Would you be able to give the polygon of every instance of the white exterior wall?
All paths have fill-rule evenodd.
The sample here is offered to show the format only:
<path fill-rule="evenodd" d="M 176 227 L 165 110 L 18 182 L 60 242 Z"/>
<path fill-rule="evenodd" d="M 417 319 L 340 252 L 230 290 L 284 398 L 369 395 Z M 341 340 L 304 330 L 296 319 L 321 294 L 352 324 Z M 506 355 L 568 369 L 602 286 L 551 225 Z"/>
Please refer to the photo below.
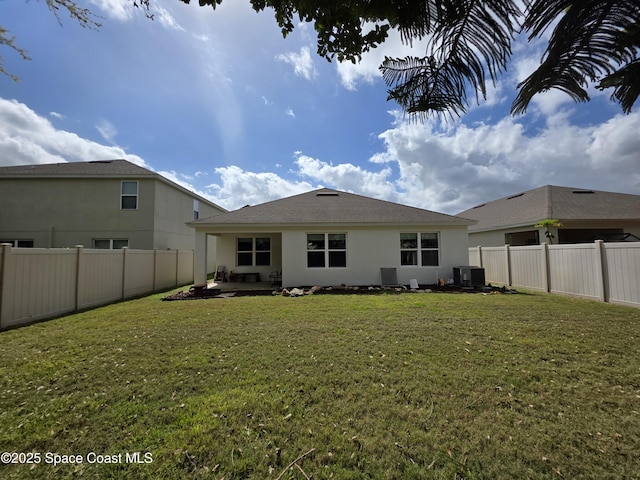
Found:
<path fill-rule="evenodd" d="M 421 284 L 435 284 L 438 278 L 450 278 L 453 274 L 453 267 L 468 264 L 467 234 L 466 227 L 441 229 L 437 228 L 413 229 L 386 229 L 372 230 L 368 229 L 330 230 L 326 229 L 283 232 L 282 239 L 283 260 L 282 267 L 282 278 L 283 286 L 336 285 L 344 284 L 351 285 L 377 285 L 381 283 L 380 268 L 396 268 L 399 284 L 409 284 L 409 279 L 415 279 Z M 307 268 L 306 233 L 347 233 L 347 268 Z M 439 267 L 400 266 L 400 232 L 439 232 Z"/>

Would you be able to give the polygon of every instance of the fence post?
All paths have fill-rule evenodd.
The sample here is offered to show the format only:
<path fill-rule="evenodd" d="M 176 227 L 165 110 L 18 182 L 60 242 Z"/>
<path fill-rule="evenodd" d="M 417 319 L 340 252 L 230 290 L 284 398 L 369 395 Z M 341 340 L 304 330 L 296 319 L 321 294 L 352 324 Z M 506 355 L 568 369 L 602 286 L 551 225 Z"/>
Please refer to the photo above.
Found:
<path fill-rule="evenodd" d="M 482 247 L 482 246 L 479 245 L 477 248 L 478 248 L 478 253 L 479 265 L 477 266 L 482 267 L 483 267 Z"/>
<path fill-rule="evenodd" d="M 548 243 L 544 241 L 541 245 L 542 258 L 541 260 L 543 271 L 542 279 L 543 283 L 543 288 L 545 292 L 550 293 L 550 272 Z"/>
<path fill-rule="evenodd" d="M 175 279 L 174 286 L 177 287 L 179 282 L 179 264 L 180 254 L 178 248 L 174 251 L 176 252 L 175 271 Z"/>
<path fill-rule="evenodd" d="M 157 277 L 157 265 L 158 259 L 157 252 L 157 248 L 154 248 L 153 251 L 153 293 L 157 292 L 156 291 Z"/>
<path fill-rule="evenodd" d="M 128 246 L 124 246 L 123 248 L 122 246 L 123 254 L 123 270 L 122 283 L 122 291 L 121 298 L 123 301 L 126 297 L 127 275 L 128 250 Z"/>
<path fill-rule="evenodd" d="M 505 284 L 509 286 L 513 285 L 512 284 L 511 265 L 510 245 L 509 244 L 505 244 L 505 254 L 506 276 L 506 280 Z"/>
<path fill-rule="evenodd" d="M 8 270 L 7 266 L 12 252 L 12 245 L 8 243 L 1 243 L 0 248 L 2 251 L 2 256 L 0 259 L 0 331 L 5 327 L 5 319 L 4 306 L 7 302 L 5 300 Z"/>
<path fill-rule="evenodd" d="M 84 249 L 83 245 L 76 245 L 76 276 L 75 299 L 75 311 L 78 311 L 80 308 L 80 303 L 84 293 L 84 289 L 85 281 L 83 273 L 85 269 L 84 266 Z"/>
<path fill-rule="evenodd" d="M 595 264 L 596 286 L 597 291 L 596 293 L 599 300 L 603 302 L 607 302 L 606 287 L 605 270 L 603 267 L 603 248 L 604 242 L 601 240 L 596 240 L 594 246 L 594 251 L 595 255 L 594 260 Z"/>

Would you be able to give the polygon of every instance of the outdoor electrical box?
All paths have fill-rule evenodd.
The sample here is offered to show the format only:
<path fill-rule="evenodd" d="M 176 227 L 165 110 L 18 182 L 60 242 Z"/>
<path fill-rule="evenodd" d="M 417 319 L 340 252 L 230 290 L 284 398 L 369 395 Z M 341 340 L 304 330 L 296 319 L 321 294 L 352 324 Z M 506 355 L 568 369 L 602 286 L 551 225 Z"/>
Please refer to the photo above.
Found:
<path fill-rule="evenodd" d="M 484 268 L 473 266 L 460 266 L 453 268 L 453 272 L 454 284 L 457 285 L 467 287 L 485 287 L 485 275 Z"/>

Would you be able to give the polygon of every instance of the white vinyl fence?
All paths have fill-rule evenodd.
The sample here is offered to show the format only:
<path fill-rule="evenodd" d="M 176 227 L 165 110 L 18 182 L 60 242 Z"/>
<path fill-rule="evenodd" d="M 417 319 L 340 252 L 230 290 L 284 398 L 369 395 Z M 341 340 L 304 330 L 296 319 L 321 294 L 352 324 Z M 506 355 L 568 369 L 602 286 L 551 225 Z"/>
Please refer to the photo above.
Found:
<path fill-rule="evenodd" d="M 118 250 L 85 249 L 81 246 L 70 249 L 14 248 L 4 243 L 0 248 L 0 330 L 7 328 L 119 301 L 172 288 L 193 282 L 194 252 L 173 250 L 134 250 L 126 248 Z"/>
<path fill-rule="evenodd" d="M 545 244 L 533 246 L 513 247 L 507 245 L 500 247 L 475 247 L 469 249 L 470 264 L 485 268 L 485 281 L 547 292 L 572 295 L 629 306 L 640 307 L 640 242 L 606 243 L 599 240 L 589 244 L 571 244 L 551 245 Z"/>

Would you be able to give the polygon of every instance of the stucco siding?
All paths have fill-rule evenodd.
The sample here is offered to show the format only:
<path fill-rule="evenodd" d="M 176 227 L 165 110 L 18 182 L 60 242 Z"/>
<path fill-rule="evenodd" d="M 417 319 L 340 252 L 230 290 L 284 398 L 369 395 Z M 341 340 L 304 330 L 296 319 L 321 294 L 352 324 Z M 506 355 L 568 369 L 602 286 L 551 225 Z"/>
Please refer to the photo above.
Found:
<path fill-rule="evenodd" d="M 194 249 L 194 229 L 185 224 L 194 220 L 194 196 L 162 182 L 155 182 L 154 239 L 155 248 L 164 249 L 168 248 L 175 249 Z M 201 219 L 223 211 L 211 206 L 202 201 L 198 201 L 199 215 Z"/>
<path fill-rule="evenodd" d="M 139 180 L 138 210 L 124 210 L 120 209 L 121 179 L 93 179 L 89 178 L 67 179 L 0 179 L 0 200 L 3 206 L 0 216 L 0 236 L 6 239 L 33 239 L 35 247 L 51 248 L 58 247 L 66 248 L 81 244 L 91 248 L 94 238 L 130 238 L 130 248 L 152 248 L 153 230 L 154 180 Z"/>

